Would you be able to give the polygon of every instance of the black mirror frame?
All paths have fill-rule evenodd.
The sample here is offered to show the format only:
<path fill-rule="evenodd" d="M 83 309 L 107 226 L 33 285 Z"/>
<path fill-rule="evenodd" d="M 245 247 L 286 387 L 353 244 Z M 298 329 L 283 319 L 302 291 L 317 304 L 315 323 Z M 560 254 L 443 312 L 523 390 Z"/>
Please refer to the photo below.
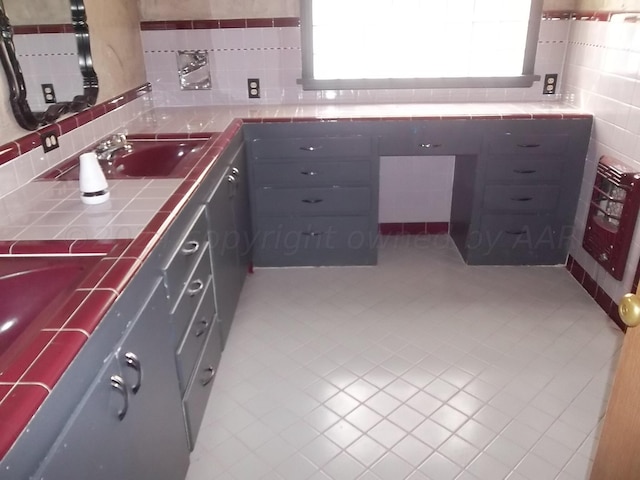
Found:
<path fill-rule="evenodd" d="M 20 126 L 27 130 L 35 130 L 41 126 L 55 122 L 63 114 L 80 112 L 96 104 L 98 93 L 98 78 L 93 66 L 89 37 L 89 29 L 83 0 L 70 0 L 71 21 L 77 44 L 80 71 L 83 79 L 83 94 L 75 96 L 71 101 L 60 102 L 52 105 L 43 112 L 33 112 L 28 104 L 26 87 L 23 74 L 17 57 L 13 40 L 13 30 L 3 7 L 0 11 L 0 60 L 6 75 L 9 88 L 9 99 L 15 119 Z"/>

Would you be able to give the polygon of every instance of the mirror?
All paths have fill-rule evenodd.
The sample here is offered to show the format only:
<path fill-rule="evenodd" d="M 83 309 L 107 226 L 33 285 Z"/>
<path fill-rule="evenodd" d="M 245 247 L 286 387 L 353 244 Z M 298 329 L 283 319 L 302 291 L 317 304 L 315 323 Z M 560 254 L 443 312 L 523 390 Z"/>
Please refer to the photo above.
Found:
<path fill-rule="evenodd" d="M 7 78 L 11 106 L 17 122 L 23 129 L 32 130 L 55 121 L 63 114 L 83 111 L 96 103 L 98 92 L 98 79 L 92 64 L 87 20 L 83 0 L 0 0 L 0 59 Z"/>

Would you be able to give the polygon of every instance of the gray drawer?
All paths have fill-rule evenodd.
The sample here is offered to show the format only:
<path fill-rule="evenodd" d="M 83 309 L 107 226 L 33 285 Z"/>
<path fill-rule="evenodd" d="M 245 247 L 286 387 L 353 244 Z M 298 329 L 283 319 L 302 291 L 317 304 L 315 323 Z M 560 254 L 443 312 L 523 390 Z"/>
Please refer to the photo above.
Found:
<path fill-rule="evenodd" d="M 255 266 L 270 266 L 365 265 L 376 264 L 376 238 L 377 232 L 368 216 L 337 217 L 259 217 L 255 223 L 254 262 Z"/>
<path fill-rule="evenodd" d="M 186 278 L 200 257 L 201 252 L 207 247 L 207 222 L 205 212 L 205 207 L 201 207 L 195 216 L 193 222 L 186 235 L 182 238 L 167 264 L 163 268 L 168 295 L 170 302 L 172 308 L 174 306 L 180 293 L 183 289 Z"/>
<path fill-rule="evenodd" d="M 489 137 L 488 142 L 488 149 L 489 153 L 526 155 L 533 154 L 559 154 L 565 152 L 568 146 L 569 138 L 569 134 L 542 134 L 532 133 L 528 134 L 518 133 L 516 134 L 508 133 L 494 135 Z"/>
<path fill-rule="evenodd" d="M 557 205 L 559 195 L 560 187 L 556 185 L 489 185 L 484 188 L 483 203 L 484 210 L 520 212 L 546 212 L 554 210 Z"/>
<path fill-rule="evenodd" d="M 191 380 L 183 399 L 183 405 L 190 449 L 193 450 L 209 396 L 221 357 L 221 339 L 219 331 L 216 323 L 215 328 L 211 328 L 204 348 L 203 349 L 196 368 L 193 373 Z"/>
<path fill-rule="evenodd" d="M 263 187 L 255 191 L 255 211 L 260 215 L 311 215 L 348 214 L 367 213 L 371 208 L 371 191 L 369 187 L 343 187 L 321 188 L 277 188 Z"/>
<path fill-rule="evenodd" d="M 319 158 L 370 156 L 373 152 L 373 146 L 370 138 L 361 136 L 349 136 L 343 137 L 334 136 L 330 137 L 312 137 L 296 138 L 266 139 L 262 138 L 253 140 L 251 144 L 252 159 L 267 159 L 298 158 L 302 159 Z"/>
<path fill-rule="evenodd" d="M 537 183 L 553 183 L 567 181 L 564 177 L 565 163 L 564 159 L 560 157 L 550 156 L 525 155 L 519 156 L 508 155 L 506 156 L 493 156 L 486 158 L 487 181 L 497 181 Z"/>
<path fill-rule="evenodd" d="M 255 186 L 279 186 L 302 187 L 368 184 L 371 180 L 371 163 L 367 161 L 356 162 L 350 161 L 312 161 L 300 159 L 286 162 L 261 162 L 254 165 L 252 171 Z"/>
<path fill-rule="evenodd" d="M 385 122 L 383 131 L 381 131 L 378 149 L 380 155 L 399 156 L 444 155 L 467 154 L 476 154 L 481 148 L 482 132 L 468 120 L 435 120 L 415 121 L 411 122 L 397 121 Z"/>
<path fill-rule="evenodd" d="M 202 298 L 208 290 L 212 290 L 211 273 L 211 262 L 207 243 L 206 248 L 202 250 L 198 263 L 192 273 L 187 277 L 182 285 L 182 291 L 174 307 L 171 312 L 171 319 L 175 329 L 177 342 L 182 338 Z"/>
<path fill-rule="evenodd" d="M 553 265 L 563 263 L 566 259 L 566 253 L 571 234 L 571 225 L 561 225 L 554 215 L 508 215 L 488 214 L 482 216 L 479 230 L 471 233 L 466 243 L 469 250 L 468 263 L 473 264 L 497 265 L 538 264 L 546 264 Z"/>
<path fill-rule="evenodd" d="M 185 391 L 203 346 L 208 336 L 209 330 L 216 325 L 214 295 L 210 284 L 205 289 L 204 295 L 202 295 L 200 303 L 195 314 L 192 318 L 188 328 L 176 352 L 176 359 L 180 384 L 181 394 Z"/>

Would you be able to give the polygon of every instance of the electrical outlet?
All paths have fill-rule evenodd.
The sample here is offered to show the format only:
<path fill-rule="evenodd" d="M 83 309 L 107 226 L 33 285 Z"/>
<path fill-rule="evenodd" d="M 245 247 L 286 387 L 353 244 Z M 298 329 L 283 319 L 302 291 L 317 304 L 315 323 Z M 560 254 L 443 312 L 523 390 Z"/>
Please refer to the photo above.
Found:
<path fill-rule="evenodd" d="M 45 103 L 50 104 L 56 103 L 57 102 L 54 88 L 53 84 L 41 84 L 42 92 L 44 97 Z"/>
<path fill-rule="evenodd" d="M 257 78 L 250 78 L 247 80 L 248 88 L 248 97 L 251 99 L 260 98 L 260 80 Z"/>
<path fill-rule="evenodd" d="M 544 78 L 543 94 L 547 95 L 551 95 L 556 93 L 558 74 L 546 74 Z"/>
<path fill-rule="evenodd" d="M 49 152 L 59 147 L 58 137 L 55 131 L 49 131 L 43 133 L 40 135 L 41 139 L 41 143 L 45 153 Z"/>

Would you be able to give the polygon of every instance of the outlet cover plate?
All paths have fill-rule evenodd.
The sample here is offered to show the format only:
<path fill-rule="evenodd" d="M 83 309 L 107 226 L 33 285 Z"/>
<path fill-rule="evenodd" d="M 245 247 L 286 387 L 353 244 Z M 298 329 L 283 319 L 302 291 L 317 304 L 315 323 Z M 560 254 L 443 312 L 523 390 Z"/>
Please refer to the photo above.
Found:
<path fill-rule="evenodd" d="M 548 95 L 552 95 L 556 93 L 558 77 L 558 74 L 546 74 L 544 78 L 543 94 Z"/>
<path fill-rule="evenodd" d="M 42 147 L 45 153 L 49 152 L 58 148 L 59 148 L 59 143 L 57 133 L 54 131 L 48 131 L 40 134 Z"/>
<path fill-rule="evenodd" d="M 54 104 L 58 101 L 56 99 L 55 90 L 53 84 L 41 84 L 42 91 L 44 99 L 46 104 Z"/>
<path fill-rule="evenodd" d="M 248 92 L 248 97 L 251 99 L 255 99 L 260 98 L 260 80 L 257 78 L 250 78 L 247 80 Z"/>

